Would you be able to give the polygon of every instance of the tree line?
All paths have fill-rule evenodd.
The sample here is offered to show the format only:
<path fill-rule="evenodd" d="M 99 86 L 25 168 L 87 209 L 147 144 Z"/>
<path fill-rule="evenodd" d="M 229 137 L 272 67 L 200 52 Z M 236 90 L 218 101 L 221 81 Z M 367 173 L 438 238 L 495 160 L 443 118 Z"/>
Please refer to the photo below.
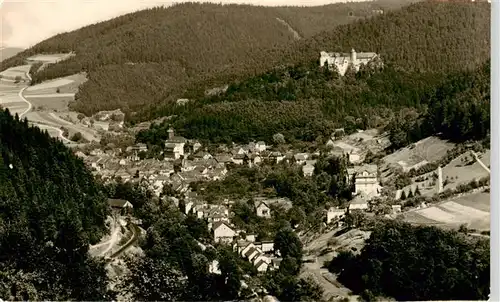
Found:
<path fill-rule="evenodd" d="M 375 227 L 360 254 L 355 256 L 351 251 L 343 250 L 328 265 L 329 270 L 340 275 L 338 280 L 368 301 L 374 301 L 379 297 L 391 297 L 399 301 L 452 300 L 483 300 L 488 299 L 490 288 L 490 253 L 489 241 L 482 238 L 472 238 L 455 231 L 442 230 L 433 226 L 412 226 L 402 222 L 388 221 Z"/>
<path fill-rule="evenodd" d="M 288 142 L 303 141 L 325 143 L 335 129 L 343 127 L 348 134 L 358 129 L 378 128 L 388 130 L 395 149 L 428 136 L 440 133 L 446 139 L 458 142 L 485 138 L 489 131 L 489 74 L 490 64 L 488 60 L 476 69 L 450 72 L 412 72 L 397 70 L 396 66 L 387 66 L 382 69 L 364 65 L 358 73 L 349 72 L 343 77 L 339 77 L 335 70 L 317 68 L 316 62 L 279 68 L 244 81 L 232 83 L 223 94 L 202 97 L 195 102 L 169 109 L 164 114 L 176 116 L 137 134 L 137 140 L 145 143 L 161 145 L 168 135 L 167 130 L 172 126 L 182 135 L 215 143 L 246 142 L 256 140 L 273 141 L 274 134 L 281 133 Z"/>
<path fill-rule="evenodd" d="M 108 213 L 108 205 L 99 185 L 95 183 L 92 175 L 85 167 L 83 162 L 61 143 L 56 141 L 38 128 L 29 126 L 26 119 L 20 120 L 17 115 L 13 117 L 8 110 L 2 110 L 0 116 L 0 298 L 8 300 L 111 300 L 113 296 L 107 289 L 107 279 L 103 261 L 90 258 L 88 252 L 89 244 L 96 244 L 105 233 L 104 221 Z"/>

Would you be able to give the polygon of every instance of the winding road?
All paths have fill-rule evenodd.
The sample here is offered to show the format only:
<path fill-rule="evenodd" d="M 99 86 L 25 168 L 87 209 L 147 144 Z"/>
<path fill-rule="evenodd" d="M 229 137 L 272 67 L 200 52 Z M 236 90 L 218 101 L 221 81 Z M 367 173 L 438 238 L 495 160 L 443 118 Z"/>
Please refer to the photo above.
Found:
<path fill-rule="evenodd" d="M 477 154 L 477 153 L 472 150 L 471 151 L 471 152 L 476 161 L 489 173 L 491 173 L 489 168 L 480 160 Z"/>
<path fill-rule="evenodd" d="M 21 119 L 27 115 L 31 111 L 33 107 L 32 103 L 27 100 L 23 95 L 24 91 L 30 86 L 23 86 L 17 93 L 17 98 L 19 101 L 19 103 L 24 102 L 28 106 L 23 112 L 19 113 L 19 118 Z M 40 123 L 29 121 L 29 123 L 38 127 L 42 129 L 57 131 L 59 139 L 64 143 L 71 144 L 75 143 L 63 136 L 63 131 L 56 127 Z M 16 97 L 14 94 L 14 90 L 10 90 L 13 88 L 15 89 L 20 87 L 16 85 L 16 86 L 12 87 L 8 87 L 10 88 L 4 92 L 3 96 L 12 100 L 7 103 L 0 102 L 4 107 L 9 108 L 9 104 L 15 104 Z M 25 75 L 30 82 L 32 79 L 28 72 L 26 72 Z M 5 82 L 10 83 L 10 81 L 4 81 L 4 79 L 0 80 L 5 83 Z M 13 112 L 13 110 L 10 111 Z"/>

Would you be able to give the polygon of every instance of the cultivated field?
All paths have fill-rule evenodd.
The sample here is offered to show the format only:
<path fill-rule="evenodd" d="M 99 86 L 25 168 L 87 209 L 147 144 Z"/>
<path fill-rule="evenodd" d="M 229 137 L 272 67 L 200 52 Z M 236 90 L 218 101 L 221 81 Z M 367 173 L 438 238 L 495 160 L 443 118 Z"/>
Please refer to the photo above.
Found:
<path fill-rule="evenodd" d="M 57 54 L 41 54 L 30 57 L 26 60 L 33 62 L 51 63 L 55 63 L 62 60 L 67 59 L 73 55 L 70 53 L 59 53 Z"/>
<path fill-rule="evenodd" d="M 457 185 L 470 182 L 474 179 L 478 179 L 489 176 L 489 172 L 484 169 L 477 161 L 475 161 L 471 153 L 467 152 L 468 153 L 463 154 L 452 161 L 442 169 L 443 175 L 443 180 L 449 179 L 449 183 L 444 186 L 444 189 L 454 189 Z M 486 166 L 490 166 L 490 150 L 488 150 L 483 154 L 479 154 L 479 158 Z M 466 165 L 465 162 L 462 162 L 462 158 L 465 159 L 469 159 L 467 160 L 474 163 L 472 164 Z"/>
<path fill-rule="evenodd" d="M 466 152 L 453 160 L 448 164 L 446 166 L 442 167 L 443 179 L 446 183 L 443 188 L 444 190 L 449 189 L 454 189 L 461 184 L 467 184 L 475 179 L 478 180 L 489 175 L 489 172 L 482 167 L 474 158 L 471 152 Z M 407 195 L 411 189 L 414 193 L 418 184 L 421 195 L 433 195 L 437 193 L 438 188 L 436 180 L 435 181 L 432 175 L 438 171 L 434 171 L 412 178 L 412 184 L 402 189 Z M 486 166 L 490 165 L 490 150 L 486 150 L 483 154 L 478 154 L 479 158 Z M 424 181 L 418 182 L 415 181 L 420 178 L 424 178 Z"/>
<path fill-rule="evenodd" d="M 423 161 L 432 162 L 438 161 L 446 155 L 448 150 L 451 150 L 454 146 L 454 144 L 443 140 L 437 137 L 432 136 L 419 141 L 411 146 L 403 148 L 391 154 L 384 157 L 383 160 L 387 165 L 396 164 L 401 166 L 401 167 L 409 169 L 413 166 Z"/>
<path fill-rule="evenodd" d="M 478 192 L 449 200 L 426 208 L 407 212 L 400 215 L 406 222 L 423 225 L 434 225 L 447 228 L 457 228 L 464 223 L 470 228 L 480 231 L 489 230 L 490 224 L 490 214 L 489 210 L 490 198 L 490 193 Z"/>
<path fill-rule="evenodd" d="M 16 77 L 20 77 L 22 81 L 27 81 L 28 79 L 29 78 L 25 75 L 30 69 L 31 65 L 20 65 L 22 66 L 18 66 L 10 68 L 9 68 L 1 72 L 0 73 L 2 80 L 13 81 L 14 81 Z"/>

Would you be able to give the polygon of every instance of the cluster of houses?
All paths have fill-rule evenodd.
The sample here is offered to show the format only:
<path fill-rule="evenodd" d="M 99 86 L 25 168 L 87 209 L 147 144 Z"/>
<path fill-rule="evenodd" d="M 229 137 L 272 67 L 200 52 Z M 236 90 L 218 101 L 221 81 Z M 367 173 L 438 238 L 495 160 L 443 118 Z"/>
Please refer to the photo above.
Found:
<path fill-rule="evenodd" d="M 232 245 L 234 250 L 237 251 L 240 256 L 253 264 L 258 272 L 262 272 L 279 267 L 280 259 L 274 255 L 274 245 L 273 241 L 266 241 L 256 242 L 256 237 L 252 234 L 247 234 L 243 231 L 238 229 L 232 224 L 230 219 L 231 215 L 230 207 L 235 202 L 227 200 L 224 204 L 210 204 L 198 198 L 195 192 L 191 192 L 185 195 L 185 202 L 182 207 L 178 202 L 177 204 L 186 215 L 191 213 L 200 219 L 205 219 L 213 236 L 213 241 L 216 243 Z M 291 208 L 291 201 L 282 198 L 270 199 L 262 197 L 254 199 L 256 215 L 263 218 L 271 218 L 271 207 L 267 204 L 280 203 L 286 208 Z"/>
<path fill-rule="evenodd" d="M 316 161 L 315 157 L 319 156 L 319 152 L 313 153 L 300 153 L 288 152 L 284 154 L 278 151 L 270 151 L 268 145 L 262 141 L 250 143 L 246 145 L 220 146 L 218 153 L 210 154 L 197 140 L 189 140 L 175 135 L 174 130 L 170 128 L 163 152 L 165 160 L 151 159 L 141 159 L 141 152 L 148 152 L 148 145 L 139 143 L 122 150 L 118 148 L 104 151 L 98 148 L 91 151 L 87 154 L 79 151 L 75 154 L 82 158 L 95 176 L 99 175 L 102 180 L 109 181 L 120 179 L 125 182 L 140 182 L 146 184 L 158 197 L 165 185 L 172 185 L 175 191 L 185 192 L 191 182 L 218 180 L 223 179 L 227 173 L 228 165 L 246 165 L 250 167 L 266 162 L 270 163 L 291 162 L 301 166 L 304 176 L 309 177 L 313 175 Z"/>

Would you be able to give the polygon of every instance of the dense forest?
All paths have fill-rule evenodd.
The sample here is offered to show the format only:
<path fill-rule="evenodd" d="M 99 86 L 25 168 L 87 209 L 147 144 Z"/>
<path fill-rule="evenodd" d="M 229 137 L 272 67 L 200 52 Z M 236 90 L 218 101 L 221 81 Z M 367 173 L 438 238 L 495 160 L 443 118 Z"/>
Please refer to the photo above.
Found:
<path fill-rule="evenodd" d="M 444 82 L 435 88 L 424 103 L 425 107 L 419 116 L 408 110 L 399 112 L 387 127 L 390 132 L 390 138 L 395 149 L 419 140 L 433 134 L 439 134 L 444 138 L 456 142 L 463 142 L 469 140 L 481 140 L 488 137 L 490 128 L 490 64 L 489 60 L 476 70 L 453 73 L 447 76 Z"/>
<path fill-rule="evenodd" d="M 307 38 L 322 31 L 374 15 L 373 10 L 399 8 L 410 1 L 383 1 L 337 4 L 315 7 L 268 7 L 256 6 L 185 3 L 163 8 L 153 8 L 129 14 L 67 33 L 56 35 L 9 59 L 2 63 L 1 69 L 23 64 L 25 57 L 39 53 L 54 53 L 75 51 L 76 57 L 49 67 L 33 75 L 33 84 L 45 80 L 87 71 L 89 79 L 82 87 L 73 108 L 87 114 L 94 113 L 99 110 L 121 109 L 128 113 L 138 110 L 149 104 L 156 104 L 180 95 L 193 81 L 197 82 L 217 74 L 227 75 L 236 72 L 253 72 L 263 57 L 263 52 L 272 48 L 283 49 L 300 38 Z"/>
<path fill-rule="evenodd" d="M 339 77 L 334 70 L 320 69 L 313 63 L 280 68 L 230 85 L 225 93 L 219 95 L 203 97 L 195 102 L 166 110 L 165 114 L 178 116 L 174 119 L 137 134 L 138 141 L 160 145 L 166 137 L 168 128 L 173 125 L 179 133 L 189 138 L 196 138 L 214 142 L 247 142 L 253 140 L 272 142 L 274 134 L 281 133 L 289 143 L 298 140 L 324 143 L 335 128 L 343 127 L 348 133 L 357 129 L 384 128 L 390 131 L 394 147 L 401 147 L 430 135 L 441 133 L 445 138 L 457 141 L 485 138 L 489 130 L 490 83 L 489 76 L 489 60 L 476 69 L 451 72 L 429 72 L 399 71 L 389 65 L 381 70 L 369 65 L 363 68 L 356 74 L 348 72 L 345 77 Z"/>
<path fill-rule="evenodd" d="M 107 280 L 103 262 L 90 258 L 87 252 L 90 244 L 98 242 L 105 232 L 104 222 L 108 209 L 105 197 L 82 161 L 61 143 L 56 141 L 38 128 L 28 126 L 27 120 L 20 121 L 18 117 L 12 117 L 6 109 L 0 113 L 0 298 L 8 300 L 109 300 L 113 299 L 106 290 Z"/>
<path fill-rule="evenodd" d="M 343 251 L 329 263 L 329 270 L 340 274 L 338 280 L 360 295 L 366 300 L 373 301 L 376 296 L 392 297 L 399 301 L 464 300 L 487 300 L 490 292 L 490 251 L 489 240 L 482 238 L 472 238 L 455 231 L 448 231 L 433 227 L 416 227 L 400 222 L 390 221 L 375 228 L 360 254 L 356 256 L 350 251 Z"/>

